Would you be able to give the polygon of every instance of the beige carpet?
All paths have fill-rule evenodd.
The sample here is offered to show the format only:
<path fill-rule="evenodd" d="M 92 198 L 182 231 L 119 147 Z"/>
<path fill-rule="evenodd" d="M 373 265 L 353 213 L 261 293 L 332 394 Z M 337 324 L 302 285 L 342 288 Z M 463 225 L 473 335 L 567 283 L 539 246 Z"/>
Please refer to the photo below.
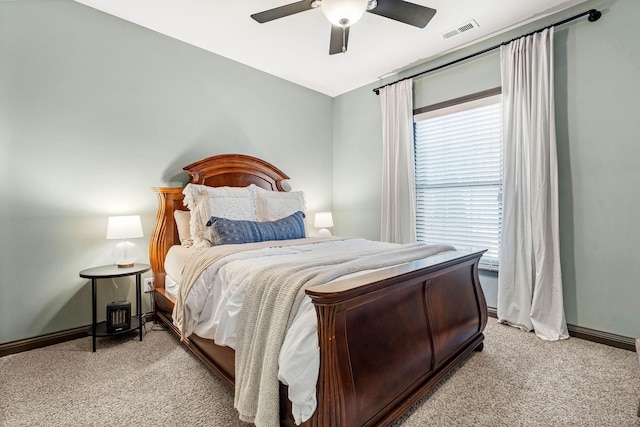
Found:
<path fill-rule="evenodd" d="M 141 343 L 135 335 L 99 340 L 97 353 L 92 353 L 90 337 L 49 347 L 0 358 L 0 426 L 150 426 L 154 425 L 197 426 L 248 426 L 237 420 L 230 391 L 166 331 L 149 330 Z M 640 369 L 635 353 L 577 339 L 549 343 L 540 340 L 532 334 L 498 324 L 490 318 L 483 352 L 474 354 L 455 372 L 443 380 L 437 388 L 397 422 L 400 426 L 640 426 L 636 413 L 640 388 Z"/>

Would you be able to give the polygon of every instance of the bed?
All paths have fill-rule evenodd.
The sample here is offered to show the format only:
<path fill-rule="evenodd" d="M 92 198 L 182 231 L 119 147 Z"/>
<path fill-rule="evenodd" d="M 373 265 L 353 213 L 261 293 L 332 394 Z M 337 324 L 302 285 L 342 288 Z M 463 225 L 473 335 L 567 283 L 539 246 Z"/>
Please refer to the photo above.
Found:
<path fill-rule="evenodd" d="M 486 304 L 478 276 L 478 262 L 484 251 L 473 252 L 447 251 L 423 259 L 377 270 L 305 289 L 316 312 L 319 353 L 319 372 L 316 385 L 317 408 L 303 426 L 358 426 L 389 425 L 404 413 L 474 351 L 482 351 L 487 315 Z M 154 317 L 180 337 L 182 332 L 174 325 L 172 316 L 176 300 L 165 288 L 165 258 L 172 247 L 180 244 L 174 211 L 185 211 L 183 188 L 154 188 L 158 201 L 158 211 L 150 245 L 150 260 L 154 277 Z M 214 187 L 245 187 L 253 185 L 268 191 L 284 192 L 283 182 L 289 177 L 272 165 L 258 158 L 235 153 L 210 157 L 186 166 L 192 184 Z M 235 351 L 229 347 L 216 345 L 213 340 L 192 333 L 181 341 L 212 371 L 233 389 L 236 383 Z M 279 385 L 280 425 L 295 426 L 286 385 Z"/>

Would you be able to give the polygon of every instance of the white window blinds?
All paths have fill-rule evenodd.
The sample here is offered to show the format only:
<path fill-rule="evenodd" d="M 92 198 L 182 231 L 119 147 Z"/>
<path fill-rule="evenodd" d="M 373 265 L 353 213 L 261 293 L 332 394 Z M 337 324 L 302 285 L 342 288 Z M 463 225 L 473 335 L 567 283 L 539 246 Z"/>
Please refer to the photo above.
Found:
<path fill-rule="evenodd" d="M 474 250 L 489 249 L 480 262 L 482 268 L 497 269 L 499 262 L 499 250 L 502 215 L 502 135 L 500 95 L 421 114 L 415 117 L 416 206 L 416 228 L 418 242 L 450 244 L 461 250 Z"/>

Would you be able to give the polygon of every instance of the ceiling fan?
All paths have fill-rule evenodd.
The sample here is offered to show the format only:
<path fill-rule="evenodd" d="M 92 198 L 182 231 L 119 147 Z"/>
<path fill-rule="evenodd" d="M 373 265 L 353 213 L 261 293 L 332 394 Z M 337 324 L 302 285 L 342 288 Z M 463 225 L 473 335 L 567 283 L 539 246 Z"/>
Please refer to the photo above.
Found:
<path fill-rule="evenodd" d="M 304 0 L 250 15 L 257 23 L 264 23 L 308 10 L 320 7 L 332 25 L 330 39 L 329 55 L 346 52 L 350 27 L 361 18 L 365 11 L 420 28 L 424 28 L 436 13 L 435 9 L 418 5 L 402 0 Z"/>

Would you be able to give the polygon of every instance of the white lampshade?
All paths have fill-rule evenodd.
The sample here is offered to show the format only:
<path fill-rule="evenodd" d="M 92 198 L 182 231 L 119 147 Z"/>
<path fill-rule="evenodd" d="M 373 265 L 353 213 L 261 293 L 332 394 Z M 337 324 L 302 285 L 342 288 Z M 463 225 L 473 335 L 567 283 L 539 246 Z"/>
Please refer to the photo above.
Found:
<path fill-rule="evenodd" d="M 113 260 L 116 265 L 123 268 L 133 266 L 138 256 L 138 251 L 134 243 L 128 241 L 125 239 L 138 238 L 143 237 L 143 233 L 140 216 L 117 216 L 109 217 L 106 236 L 106 239 L 123 239 L 123 241 L 117 244 L 112 251 Z"/>
<path fill-rule="evenodd" d="M 108 220 L 106 239 L 117 239 L 138 238 L 143 237 L 143 233 L 140 216 L 136 215 L 131 216 L 111 216 Z"/>
<path fill-rule="evenodd" d="M 348 26 L 352 25 L 360 19 L 366 10 L 368 2 L 368 0 L 322 0 L 321 7 L 323 12 L 327 18 L 332 24 L 340 26 Z"/>
<path fill-rule="evenodd" d="M 331 232 L 327 229 L 334 226 L 331 212 L 320 212 L 315 214 L 314 225 L 315 228 L 321 228 L 318 232 L 319 236 L 331 236 Z"/>
<path fill-rule="evenodd" d="M 314 227 L 319 228 L 325 228 L 332 227 L 334 226 L 331 212 L 320 212 L 315 214 Z"/>

